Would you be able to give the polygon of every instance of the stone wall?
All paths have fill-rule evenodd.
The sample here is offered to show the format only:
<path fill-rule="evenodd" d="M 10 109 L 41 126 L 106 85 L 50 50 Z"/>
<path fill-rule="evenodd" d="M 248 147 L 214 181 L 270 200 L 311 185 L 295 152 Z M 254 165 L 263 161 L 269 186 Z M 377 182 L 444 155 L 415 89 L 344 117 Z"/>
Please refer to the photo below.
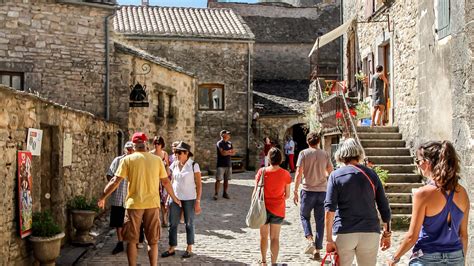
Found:
<path fill-rule="evenodd" d="M 33 156 L 32 172 L 33 182 L 33 211 L 51 208 L 54 216 L 69 236 L 70 229 L 66 206 L 67 201 L 74 196 L 83 194 L 88 197 L 99 197 L 106 183 L 105 174 L 112 160 L 118 153 L 118 139 L 117 134 L 118 126 L 104 121 L 87 112 L 79 111 L 47 101 L 32 94 L 17 91 L 0 85 L 0 174 L 3 180 L 0 190 L 1 197 L 0 206 L 0 265 L 32 265 L 29 242 L 25 239 L 20 239 L 17 229 L 18 219 L 16 215 L 18 206 L 17 201 L 17 150 L 26 150 L 26 140 L 28 128 L 43 129 L 43 142 L 41 156 Z M 67 133 L 72 137 L 72 165 L 63 167 L 63 139 Z M 50 200 L 45 197 L 46 193 L 52 194 Z"/>
<path fill-rule="evenodd" d="M 308 55 L 317 37 L 332 30 L 340 25 L 340 12 L 339 5 L 333 4 L 319 4 L 314 7 L 299 8 L 287 6 L 265 5 L 230 3 L 210 3 L 211 7 L 231 8 L 243 18 L 255 36 L 254 78 L 258 80 L 279 79 L 287 79 L 294 80 L 309 79 L 312 67 L 315 63 L 314 55 L 310 60 Z M 330 67 L 329 72 L 338 73 L 340 47 L 338 40 L 321 48 L 318 60 L 323 72 L 327 73 L 326 67 Z"/>
<path fill-rule="evenodd" d="M 112 65 L 111 84 L 111 118 L 120 122 L 121 128 L 128 128 L 128 135 L 131 136 L 133 132 L 140 131 L 144 132 L 151 138 L 154 136 L 162 136 L 165 140 L 166 150 L 170 151 L 170 146 L 173 141 L 181 140 L 191 145 L 194 150 L 195 142 L 195 100 L 197 81 L 191 76 L 177 72 L 151 62 L 120 51 L 116 51 Z M 129 107 L 129 102 L 130 86 L 138 83 L 147 86 L 146 90 L 148 97 L 149 107 Z M 145 75 L 137 75 L 143 72 L 142 66 L 148 66 L 151 68 L 149 73 Z"/>
<path fill-rule="evenodd" d="M 197 110 L 195 121 L 195 153 L 196 159 L 205 170 L 215 168 L 216 160 L 216 150 L 215 145 L 220 138 L 219 133 L 223 128 L 232 131 L 232 141 L 238 154 L 246 157 L 247 151 L 248 121 L 253 108 L 246 108 L 253 105 L 247 101 L 252 89 L 248 87 L 249 77 L 249 58 L 253 52 L 253 44 L 245 42 L 223 42 L 184 40 L 170 40 L 128 39 L 127 42 L 149 53 L 175 63 L 186 70 L 196 74 L 198 84 L 219 84 L 224 85 L 224 111 L 211 111 Z M 188 106 L 178 106 L 179 112 L 188 112 Z M 195 105 L 198 105 L 196 91 L 195 98 Z"/>
<path fill-rule="evenodd" d="M 460 156 L 462 164 L 462 175 L 465 179 L 470 195 L 474 197 L 474 189 L 472 185 L 474 144 L 474 127 L 472 78 L 473 28 L 474 11 L 472 1 L 451 1 L 450 14 L 450 34 L 440 40 L 436 31 L 437 21 L 436 1 L 425 0 L 415 3 L 394 1 L 390 7 L 380 14 L 389 13 L 393 32 L 388 32 L 386 23 L 358 24 L 357 34 L 360 59 L 372 51 L 375 55 L 375 64 L 380 63 L 378 45 L 384 43 L 390 42 L 393 65 L 390 80 L 393 96 L 393 124 L 399 126 L 408 147 L 414 150 L 420 144 L 429 140 L 449 140 L 453 142 Z M 364 20 L 364 7 L 360 3 L 344 1 L 344 18 L 348 19 L 354 14 L 358 14 L 358 20 Z M 467 257 L 472 263 L 473 249 L 471 244 Z M 472 241 L 473 219 L 471 214 L 470 222 L 471 240 Z M 372 19 L 384 18 L 381 14 Z M 471 213 L 474 208 L 474 203 L 471 208 Z"/>
<path fill-rule="evenodd" d="M 24 76 L 24 89 L 39 92 L 41 96 L 71 107 L 91 112 L 97 115 L 104 116 L 105 45 L 105 17 L 113 13 L 111 6 L 106 8 L 99 5 L 61 4 L 54 0 L 29 1 L 10 0 L 0 4 L 0 71 L 21 72 Z"/>

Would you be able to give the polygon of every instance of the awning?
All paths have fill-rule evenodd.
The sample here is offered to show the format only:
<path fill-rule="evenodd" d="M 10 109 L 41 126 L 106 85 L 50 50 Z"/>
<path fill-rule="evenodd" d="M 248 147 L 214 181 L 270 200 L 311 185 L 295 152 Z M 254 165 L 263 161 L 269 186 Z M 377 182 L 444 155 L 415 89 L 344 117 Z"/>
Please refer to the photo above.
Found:
<path fill-rule="evenodd" d="M 342 35 L 348 31 L 355 20 L 356 19 L 351 19 L 335 29 L 317 38 L 314 45 L 313 46 L 310 53 L 309 53 L 308 57 L 310 57 L 315 50 L 331 42 Z M 318 45 L 318 41 L 319 39 L 319 43 Z"/>

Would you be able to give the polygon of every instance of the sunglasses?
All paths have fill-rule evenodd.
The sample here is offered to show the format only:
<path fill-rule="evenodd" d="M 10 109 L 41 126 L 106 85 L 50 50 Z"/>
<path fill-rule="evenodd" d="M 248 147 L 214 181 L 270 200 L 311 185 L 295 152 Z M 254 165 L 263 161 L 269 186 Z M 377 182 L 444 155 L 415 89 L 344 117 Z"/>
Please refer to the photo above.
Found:
<path fill-rule="evenodd" d="M 421 159 L 419 159 L 415 157 L 414 156 L 414 161 L 416 165 L 420 165 L 418 164 L 424 160 L 423 158 Z"/>

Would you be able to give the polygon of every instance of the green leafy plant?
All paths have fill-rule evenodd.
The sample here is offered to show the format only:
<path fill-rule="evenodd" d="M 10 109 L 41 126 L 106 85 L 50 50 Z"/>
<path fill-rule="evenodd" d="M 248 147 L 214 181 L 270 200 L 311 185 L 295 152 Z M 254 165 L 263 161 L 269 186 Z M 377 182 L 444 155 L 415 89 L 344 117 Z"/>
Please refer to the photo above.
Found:
<path fill-rule="evenodd" d="M 359 72 L 355 74 L 355 78 L 359 81 L 364 81 L 366 77 L 367 77 L 365 73 L 360 70 Z"/>
<path fill-rule="evenodd" d="M 381 168 L 382 167 L 377 166 L 373 168 L 373 169 L 379 177 L 383 185 L 385 186 L 386 182 L 387 181 L 389 176 L 388 177 L 389 171 Z"/>
<path fill-rule="evenodd" d="M 67 207 L 72 210 L 88 210 L 98 212 L 99 210 L 98 206 L 97 205 L 97 199 L 93 198 L 89 200 L 85 196 L 79 195 L 80 196 L 76 196 L 69 201 L 68 202 Z"/>
<path fill-rule="evenodd" d="M 58 234 L 62 232 L 59 225 L 55 222 L 50 211 L 49 210 L 45 210 L 45 211 L 33 213 L 32 228 L 32 235 L 38 237 L 51 237 Z"/>
<path fill-rule="evenodd" d="M 358 103 L 355 108 L 357 114 L 356 119 L 370 118 L 371 116 L 370 112 L 370 108 L 368 102 L 366 102 L 362 101 Z"/>

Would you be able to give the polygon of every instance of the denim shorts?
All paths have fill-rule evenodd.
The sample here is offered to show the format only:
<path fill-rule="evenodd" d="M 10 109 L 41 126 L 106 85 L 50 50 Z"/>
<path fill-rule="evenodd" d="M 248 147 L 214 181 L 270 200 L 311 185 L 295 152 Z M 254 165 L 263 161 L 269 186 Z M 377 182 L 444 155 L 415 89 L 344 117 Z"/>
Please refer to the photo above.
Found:
<path fill-rule="evenodd" d="M 441 252 L 424 254 L 422 256 L 411 259 L 409 263 L 410 266 L 416 266 L 431 265 L 436 266 L 440 265 L 459 266 L 464 266 L 464 255 L 463 250 L 459 250 L 459 251 L 440 253 Z"/>
<path fill-rule="evenodd" d="M 267 219 L 265 223 L 266 224 L 282 224 L 284 217 L 281 217 L 276 215 L 267 210 Z"/>

